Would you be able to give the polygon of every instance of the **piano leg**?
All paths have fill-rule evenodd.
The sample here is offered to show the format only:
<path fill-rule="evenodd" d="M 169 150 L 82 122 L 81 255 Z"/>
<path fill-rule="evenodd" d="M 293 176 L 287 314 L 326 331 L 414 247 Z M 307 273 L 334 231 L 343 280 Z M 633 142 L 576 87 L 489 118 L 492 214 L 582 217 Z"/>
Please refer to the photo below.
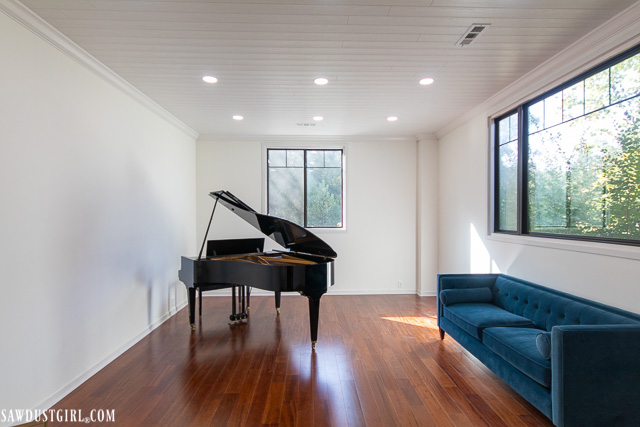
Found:
<path fill-rule="evenodd" d="M 246 289 L 247 307 L 247 313 L 251 312 L 250 311 L 250 299 L 251 287 L 247 286 Z"/>
<path fill-rule="evenodd" d="M 202 288 L 198 288 L 198 292 L 199 308 L 199 317 L 201 320 L 202 316 L 202 302 L 203 304 L 202 295 Z"/>
<path fill-rule="evenodd" d="M 275 291 L 275 304 L 277 315 L 281 314 L 280 313 L 281 291 Z"/>
<path fill-rule="evenodd" d="M 246 287 L 244 286 L 240 286 L 239 289 L 240 307 L 241 311 L 240 314 L 240 318 L 245 319 L 249 316 L 247 316 L 246 307 L 246 291 L 245 293 Z"/>
<path fill-rule="evenodd" d="M 237 315 L 236 304 L 236 286 L 234 285 L 235 286 L 231 286 L 232 290 L 232 313 L 229 317 L 231 321 L 234 321 L 238 319 Z"/>
<path fill-rule="evenodd" d="M 317 341 L 318 326 L 319 312 L 319 306 L 320 298 L 314 298 L 308 297 L 309 305 L 310 327 L 311 339 L 312 345 L 312 349 L 314 349 Z"/>
<path fill-rule="evenodd" d="M 195 330 L 195 320 L 194 322 L 195 312 L 196 290 L 193 286 L 188 288 L 189 308 L 189 318 L 190 326 L 192 331 Z"/>

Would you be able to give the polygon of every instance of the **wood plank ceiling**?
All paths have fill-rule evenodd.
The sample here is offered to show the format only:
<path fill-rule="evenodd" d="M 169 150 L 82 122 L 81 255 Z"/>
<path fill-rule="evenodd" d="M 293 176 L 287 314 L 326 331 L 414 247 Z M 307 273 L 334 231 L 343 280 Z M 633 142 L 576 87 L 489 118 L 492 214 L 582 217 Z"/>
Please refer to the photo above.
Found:
<path fill-rule="evenodd" d="M 388 137 L 435 133 L 447 124 L 630 5 L 635 0 L 243 0 L 239 2 L 176 0 L 21 0 L 29 8 L 153 100 L 201 134 L 232 137 L 278 135 L 370 135 Z M 470 45 L 463 48 L 455 44 L 474 23 L 492 24 Z M 200 80 L 206 74 L 217 76 L 219 83 L 211 85 Z M 312 80 L 320 75 L 329 79 L 327 86 L 315 86 Z M 431 76 L 436 82 L 429 86 L 419 86 L 418 79 Z M 244 121 L 233 121 L 232 115 L 244 115 Z M 324 121 L 314 123 L 313 116 L 324 116 Z M 398 116 L 397 122 L 387 122 L 387 116 Z"/>

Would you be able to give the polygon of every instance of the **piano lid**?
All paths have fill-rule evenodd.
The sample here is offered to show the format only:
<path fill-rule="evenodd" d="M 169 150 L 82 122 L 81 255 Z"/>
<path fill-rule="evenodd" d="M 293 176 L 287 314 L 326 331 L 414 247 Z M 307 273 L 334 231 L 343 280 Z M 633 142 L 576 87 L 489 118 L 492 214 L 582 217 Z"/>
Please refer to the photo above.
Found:
<path fill-rule="evenodd" d="M 275 241 L 282 246 L 293 251 L 297 252 L 336 258 L 337 255 L 330 246 L 318 237 L 306 229 L 290 221 L 280 218 L 258 213 L 228 191 L 216 191 L 209 194 L 213 198 L 218 200 L 226 207 L 267 236 Z"/>

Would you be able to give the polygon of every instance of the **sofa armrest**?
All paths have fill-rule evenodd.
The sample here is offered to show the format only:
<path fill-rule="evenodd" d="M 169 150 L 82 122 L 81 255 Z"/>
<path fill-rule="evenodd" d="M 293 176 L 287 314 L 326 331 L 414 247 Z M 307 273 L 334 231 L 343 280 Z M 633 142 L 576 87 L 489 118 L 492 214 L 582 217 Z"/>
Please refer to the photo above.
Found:
<path fill-rule="evenodd" d="M 440 300 L 440 291 L 447 289 L 456 289 L 479 288 L 487 287 L 492 289 L 499 274 L 437 274 L 437 318 L 438 326 L 440 323 L 440 318 L 442 314 L 442 304 Z"/>
<path fill-rule="evenodd" d="M 552 385 L 551 389 L 553 421 L 556 426 L 629 425 L 637 423 L 640 418 L 640 408 L 637 404 L 640 400 L 640 325 L 621 325 L 569 325 L 553 327 L 551 335 L 551 351 Z"/>

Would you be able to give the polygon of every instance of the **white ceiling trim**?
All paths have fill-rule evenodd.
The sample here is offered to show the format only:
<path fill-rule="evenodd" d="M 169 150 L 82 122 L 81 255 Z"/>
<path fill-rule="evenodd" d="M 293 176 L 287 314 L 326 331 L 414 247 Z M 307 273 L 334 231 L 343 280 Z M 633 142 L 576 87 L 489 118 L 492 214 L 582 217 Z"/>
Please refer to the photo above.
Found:
<path fill-rule="evenodd" d="M 148 97 L 94 57 L 55 28 L 41 18 L 17 0 L 3 0 L 0 4 L 0 10 L 20 24 L 98 76 L 177 128 L 193 139 L 197 139 L 199 134 L 194 130 Z"/>
<path fill-rule="evenodd" d="M 347 135 L 249 135 L 243 136 L 233 135 L 201 134 L 197 141 L 218 142 L 232 143 L 235 142 L 253 142 L 251 141 L 274 143 L 278 142 L 289 143 L 297 143 L 295 142 L 305 143 L 309 142 L 316 143 L 332 143 L 363 142 L 415 142 L 418 138 L 418 136 L 397 137 L 371 136 L 355 135 L 351 136 Z"/>
<path fill-rule="evenodd" d="M 442 128 L 436 134 L 439 139 L 479 114 L 488 114 L 495 116 L 507 111 L 543 93 L 598 64 L 640 43 L 640 1 L 631 6 L 581 38 L 574 43 L 517 80 L 482 103 Z"/>

